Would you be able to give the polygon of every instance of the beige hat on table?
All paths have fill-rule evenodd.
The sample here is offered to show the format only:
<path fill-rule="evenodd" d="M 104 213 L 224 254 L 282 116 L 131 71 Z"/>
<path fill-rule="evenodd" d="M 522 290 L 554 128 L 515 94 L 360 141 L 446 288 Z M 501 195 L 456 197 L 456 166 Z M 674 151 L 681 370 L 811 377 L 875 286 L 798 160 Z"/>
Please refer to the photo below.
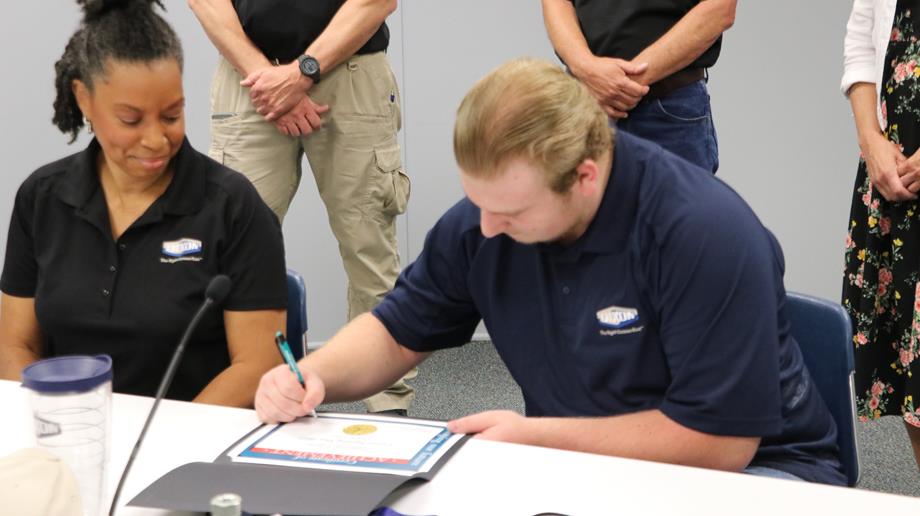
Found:
<path fill-rule="evenodd" d="M 77 481 L 68 466 L 56 456 L 49 452 L 36 448 L 26 448 L 0 459 L 0 504 L 3 514 L 22 516 L 83 516 Z"/>

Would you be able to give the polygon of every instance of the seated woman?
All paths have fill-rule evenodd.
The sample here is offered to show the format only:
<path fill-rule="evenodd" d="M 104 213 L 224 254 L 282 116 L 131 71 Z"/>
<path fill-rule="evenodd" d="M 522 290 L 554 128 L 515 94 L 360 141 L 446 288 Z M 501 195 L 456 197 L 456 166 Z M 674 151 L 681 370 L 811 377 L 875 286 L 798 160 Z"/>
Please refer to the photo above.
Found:
<path fill-rule="evenodd" d="M 204 297 L 209 280 L 219 273 L 230 276 L 233 286 L 221 310 L 211 310 L 191 338 L 167 397 L 222 405 L 251 406 L 260 376 L 281 360 L 272 335 L 285 326 L 285 266 L 280 225 L 246 178 L 194 150 L 185 137 L 181 45 L 170 25 L 153 11 L 152 0 L 79 0 L 85 12 L 83 23 L 72 37 L 56 67 L 55 125 L 74 139 L 85 124 L 95 136 L 85 150 L 39 168 L 24 181 L 15 198 L 0 286 L 0 377 L 19 380 L 22 368 L 40 358 L 69 354 L 109 354 L 114 360 L 114 391 L 153 396 L 182 332 Z"/>

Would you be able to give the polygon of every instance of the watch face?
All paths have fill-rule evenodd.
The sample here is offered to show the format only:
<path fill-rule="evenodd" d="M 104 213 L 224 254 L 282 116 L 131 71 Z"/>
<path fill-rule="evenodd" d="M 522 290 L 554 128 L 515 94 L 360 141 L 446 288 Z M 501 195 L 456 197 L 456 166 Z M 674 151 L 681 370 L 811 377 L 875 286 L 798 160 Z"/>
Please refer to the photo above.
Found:
<path fill-rule="evenodd" d="M 317 61 L 312 58 L 306 57 L 300 59 L 300 66 L 301 72 L 305 75 L 310 76 L 316 74 L 319 70 L 319 65 Z"/>

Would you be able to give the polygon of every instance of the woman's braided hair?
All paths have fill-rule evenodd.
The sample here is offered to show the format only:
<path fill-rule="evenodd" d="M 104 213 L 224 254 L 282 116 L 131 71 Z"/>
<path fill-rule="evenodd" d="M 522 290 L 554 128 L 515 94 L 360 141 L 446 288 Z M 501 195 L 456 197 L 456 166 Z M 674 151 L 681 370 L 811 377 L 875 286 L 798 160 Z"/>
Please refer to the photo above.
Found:
<path fill-rule="evenodd" d="M 182 67 L 182 48 L 177 35 L 167 22 L 152 9 L 154 3 L 164 8 L 160 0 L 77 0 L 84 10 L 83 21 L 68 42 L 63 55 L 55 64 L 55 79 L 56 93 L 53 122 L 62 132 L 70 134 L 72 143 L 85 123 L 73 91 L 73 80 L 80 80 L 92 91 L 94 79 L 104 75 L 107 62 L 111 59 L 118 61 L 145 63 L 164 58 L 174 58 Z"/>

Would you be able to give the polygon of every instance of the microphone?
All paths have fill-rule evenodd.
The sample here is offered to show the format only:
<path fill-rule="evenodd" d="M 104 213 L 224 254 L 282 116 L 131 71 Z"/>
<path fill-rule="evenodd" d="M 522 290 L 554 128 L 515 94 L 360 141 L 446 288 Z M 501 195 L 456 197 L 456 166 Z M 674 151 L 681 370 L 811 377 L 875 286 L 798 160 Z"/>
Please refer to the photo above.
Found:
<path fill-rule="evenodd" d="M 113 516 L 125 480 L 132 466 L 139 449 L 161 400 L 169 388 L 189 339 L 204 315 L 212 306 L 221 304 L 229 294 L 232 284 L 230 277 L 220 274 L 211 279 L 205 291 L 205 299 L 202 304 L 189 323 L 174 352 L 168 367 L 159 385 L 154 402 L 117 485 L 109 511 L 109 516 Z"/>

